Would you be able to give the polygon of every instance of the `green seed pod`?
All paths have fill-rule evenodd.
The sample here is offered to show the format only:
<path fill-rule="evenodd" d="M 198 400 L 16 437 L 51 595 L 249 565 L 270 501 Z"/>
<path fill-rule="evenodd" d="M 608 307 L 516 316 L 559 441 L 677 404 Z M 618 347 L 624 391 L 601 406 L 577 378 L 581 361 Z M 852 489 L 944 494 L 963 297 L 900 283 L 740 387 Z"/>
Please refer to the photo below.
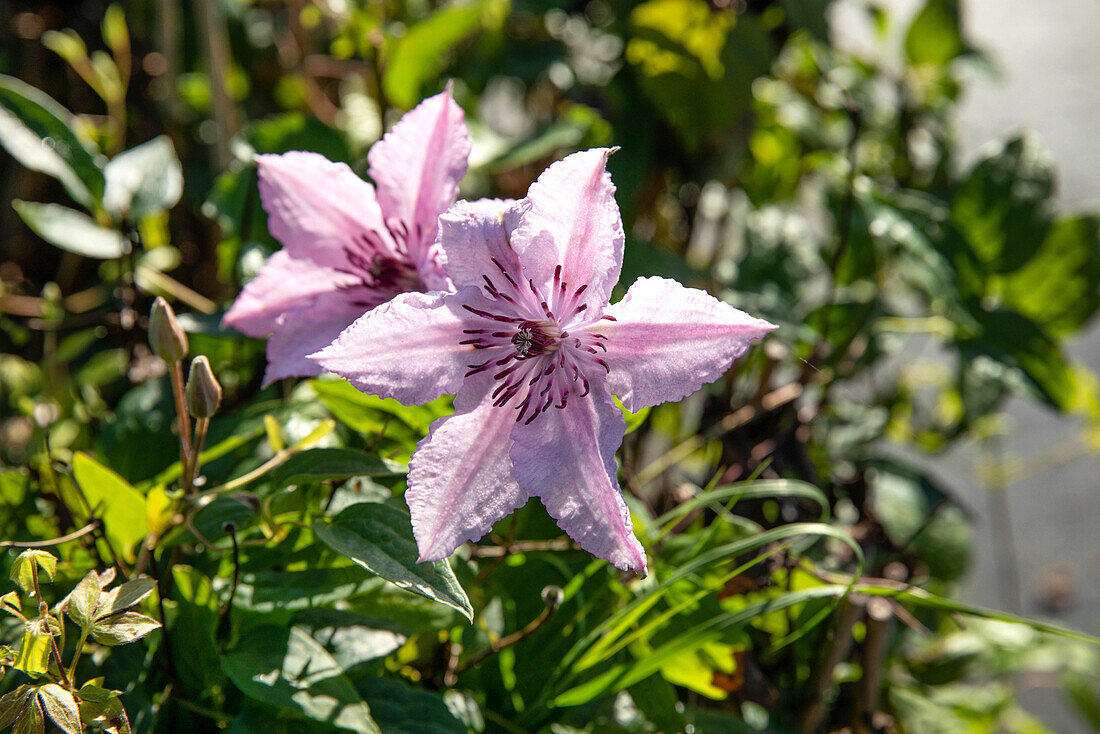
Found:
<path fill-rule="evenodd" d="M 217 412 L 222 396 L 222 389 L 211 368 L 206 356 L 198 356 L 192 361 L 186 387 L 186 394 L 188 410 L 194 418 L 210 418 Z"/>
<path fill-rule="evenodd" d="M 149 342 L 153 353 L 170 364 L 176 363 L 183 359 L 188 353 L 188 338 L 179 323 L 173 310 L 164 298 L 157 297 L 150 311 L 149 324 Z"/>

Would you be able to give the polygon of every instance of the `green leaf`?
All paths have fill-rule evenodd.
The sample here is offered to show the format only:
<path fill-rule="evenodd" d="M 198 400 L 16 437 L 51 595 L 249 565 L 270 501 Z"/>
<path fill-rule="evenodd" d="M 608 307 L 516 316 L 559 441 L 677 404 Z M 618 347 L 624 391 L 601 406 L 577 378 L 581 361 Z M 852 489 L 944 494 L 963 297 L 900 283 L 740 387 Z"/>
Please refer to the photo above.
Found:
<path fill-rule="evenodd" d="M 935 65 L 944 65 L 967 51 L 962 35 L 958 0 L 928 0 L 911 24 L 907 32 L 904 43 L 906 57 L 912 65 L 928 64 Z"/>
<path fill-rule="evenodd" d="M 983 354 L 1011 369 L 1021 379 L 1013 381 L 1009 386 L 1018 392 L 1022 390 L 1060 410 L 1072 409 L 1076 395 L 1073 375 L 1061 348 L 1033 322 L 1019 314 L 1005 309 L 992 311 L 980 311 L 973 314 L 982 330 L 981 335 L 957 342 L 961 358 L 970 362 Z"/>
<path fill-rule="evenodd" d="M 380 730 L 372 718 L 370 709 L 329 653 L 303 629 L 295 626 L 290 628 L 261 627 L 250 630 L 237 648 L 221 658 L 222 669 L 245 695 L 274 707 L 295 712 L 305 717 L 332 725 L 340 729 L 365 734 L 379 734 Z"/>
<path fill-rule="evenodd" d="M 50 635 L 42 631 L 41 621 L 36 619 L 27 622 L 24 626 L 19 649 L 12 667 L 22 671 L 32 678 L 37 678 L 45 674 L 48 670 L 51 651 Z"/>
<path fill-rule="evenodd" d="M 316 448 L 298 452 L 271 472 L 271 478 L 277 487 L 336 479 L 342 480 L 357 476 L 381 476 L 398 475 L 407 473 L 407 467 L 385 459 L 356 450 L 339 448 Z"/>
<path fill-rule="evenodd" d="M 220 600 L 209 579 L 194 568 L 183 565 L 177 565 L 172 568 L 173 597 L 175 602 L 175 611 L 169 615 L 167 623 L 169 629 L 168 640 L 172 647 L 176 667 L 182 684 L 186 690 L 199 694 L 224 683 L 219 662 L 219 651 L 216 635 L 219 623 Z"/>
<path fill-rule="evenodd" d="M 968 567 L 973 547 L 974 531 L 962 508 L 952 502 L 950 496 L 927 475 L 894 461 L 877 460 L 872 462 L 867 475 L 870 497 L 875 515 L 894 544 L 918 555 L 927 565 L 931 576 L 946 581 L 952 581 L 962 577 Z"/>
<path fill-rule="evenodd" d="M 1025 265 L 995 282 L 994 290 L 1005 304 L 1043 327 L 1053 337 L 1071 336 L 1086 324 L 1100 308 L 1100 218 L 1093 216 L 1067 216 L 1056 220 L 1034 255 Z"/>
<path fill-rule="evenodd" d="M 182 193 L 183 183 L 182 168 L 170 139 L 163 135 L 117 155 L 103 168 L 106 182 L 102 205 L 116 221 L 126 219 L 135 222 L 149 215 L 170 209 L 177 203 Z"/>
<path fill-rule="evenodd" d="M 35 692 L 34 688 L 28 685 L 24 684 L 0 698 L 0 730 L 11 724 L 23 709 L 27 701 Z"/>
<path fill-rule="evenodd" d="M 501 28 L 509 10 L 508 0 L 474 0 L 470 2 L 448 4 L 435 11 L 426 19 L 414 25 L 402 36 L 395 41 L 383 77 L 383 87 L 389 100 L 399 107 L 410 109 L 423 97 L 425 87 L 436 80 L 447 64 L 450 55 L 461 42 L 478 31 Z"/>
<path fill-rule="evenodd" d="M 362 393 L 346 380 L 310 380 L 310 385 L 321 401 L 337 420 L 362 433 L 378 433 L 385 427 L 387 416 L 395 417 L 418 434 L 426 433 L 434 419 L 447 414 L 450 401 L 444 397 L 423 406 L 405 406 L 393 399 L 388 399 Z"/>
<path fill-rule="evenodd" d="M 547 128 L 503 151 L 479 166 L 478 170 L 485 173 L 504 172 L 554 156 L 560 151 L 569 151 L 608 144 L 613 134 L 610 125 L 595 109 L 579 104 L 570 104 L 563 113 Z"/>
<path fill-rule="evenodd" d="M 10 579 L 19 585 L 25 593 L 33 596 L 35 592 L 34 582 L 35 565 L 45 574 L 45 581 L 52 581 L 56 572 L 57 558 L 47 551 L 36 549 L 29 549 L 22 552 L 12 564 L 10 571 Z"/>
<path fill-rule="evenodd" d="M 61 205 L 30 202 L 15 200 L 12 205 L 28 227 L 44 240 L 64 250 L 88 257 L 99 259 L 111 259 L 120 257 L 126 250 L 126 243 L 119 231 L 101 226 L 86 214 Z"/>
<path fill-rule="evenodd" d="M 120 476 L 83 453 L 76 453 L 73 459 L 73 471 L 75 479 L 88 503 L 91 513 L 103 521 L 106 535 L 114 551 L 119 552 L 128 561 L 134 561 L 134 547 L 143 540 L 148 533 L 148 528 L 144 497 Z"/>
<path fill-rule="evenodd" d="M 388 734 L 465 734 L 467 728 L 453 716 L 441 697 L 435 693 L 412 688 L 399 681 L 381 678 L 366 677 L 356 683 L 357 690 L 370 707 L 372 715 L 382 731 Z"/>
<path fill-rule="evenodd" d="M 1012 272 L 1027 263 L 1037 252 L 1037 243 L 1043 242 L 1050 228 L 1053 207 L 1054 177 L 1053 162 L 1049 152 L 1032 135 L 1012 139 L 991 150 L 975 164 L 957 191 L 951 203 L 951 216 L 954 223 L 964 235 L 972 250 L 990 270 L 1000 273 Z"/>
<path fill-rule="evenodd" d="M 13 77 L 0 74 L 0 144 L 17 160 L 28 168 L 45 173 L 58 179 L 75 201 L 90 209 L 94 209 L 102 196 L 104 189 L 104 176 L 94 158 L 94 153 L 83 144 L 72 130 L 73 115 L 47 95 Z"/>
<path fill-rule="evenodd" d="M 67 612 L 70 618 L 81 628 L 88 628 L 94 619 L 101 592 L 99 577 L 95 570 L 92 570 L 81 580 L 69 595 Z"/>
<path fill-rule="evenodd" d="M 19 717 L 16 721 L 12 730 L 12 734 L 44 734 L 45 730 L 45 719 L 40 701 L 36 694 L 28 700 Z"/>
<path fill-rule="evenodd" d="M 689 151 L 697 151 L 710 134 L 726 134 L 736 117 L 747 112 L 751 101 L 751 83 L 757 76 L 767 73 L 774 55 L 768 35 L 749 14 L 738 17 L 733 11 L 713 11 L 704 0 L 649 0 L 636 6 L 629 15 L 630 35 L 625 54 L 627 61 L 638 70 L 641 90 L 673 128 Z"/>
<path fill-rule="evenodd" d="M 82 734 L 83 730 L 81 722 L 78 704 L 73 694 L 59 685 L 51 683 L 39 688 L 38 696 L 46 713 L 60 729 L 68 734 Z"/>
<path fill-rule="evenodd" d="M 96 618 L 102 618 L 123 611 L 136 604 L 148 596 L 156 587 L 156 580 L 146 577 L 140 577 L 126 582 L 119 586 L 103 594 L 96 609 Z"/>
<path fill-rule="evenodd" d="M 317 521 L 313 527 L 318 537 L 330 547 L 395 585 L 447 605 L 461 612 L 472 622 L 474 609 L 446 560 L 419 563 L 417 547 L 412 532 L 410 519 L 407 513 L 389 504 L 371 503 L 359 503 L 346 508 L 334 518 L 327 518 Z"/>
<path fill-rule="evenodd" d="M 133 612 L 126 612 L 102 619 L 96 623 L 92 630 L 92 637 L 101 644 L 109 646 L 124 644 L 135 641 L 144 637 L 151 632 L 161 627 L 160 623 L 156 620 L 141 614 Z"/>
<path fill-rule="evenodd" d="M 1062 682 L 1063 691 L 1066 697 L 1093 732 L 1100 732 L 1100 697 L 1092 681 L 1086 676 L 1076 673 L 1068 673 L 1064 678 Z"/>

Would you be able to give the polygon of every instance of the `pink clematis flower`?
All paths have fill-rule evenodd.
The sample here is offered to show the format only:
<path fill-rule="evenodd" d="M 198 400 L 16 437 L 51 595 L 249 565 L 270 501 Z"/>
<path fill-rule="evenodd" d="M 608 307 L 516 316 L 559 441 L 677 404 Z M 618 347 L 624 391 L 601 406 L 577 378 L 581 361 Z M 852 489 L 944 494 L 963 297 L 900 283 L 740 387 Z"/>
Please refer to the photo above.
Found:
<path fill-rule="evenodd" d="M 356 176 L 348 166 L 308 152 L 258 156 L 260 197 L 269 217 L 270 232 L 284 247 L 270 258 L 258 276 L 246 285 L 224 318 L 224 323 L 252 337 L 270 336 L 264 385 L 284 377 L 319 375 L 320 367 L 305 357 L 332 342 L 352 321 L 402 292 L 449 289 L 436 241 L 438 216 L 454 202 L 458 183 L 465 173 L 470 148 L 462 109 L 453 101 L 449 90 L 427 99 L 403 117 L 369 152 L 369 173 L 378 189 Z"/>
<path fill-rule="evenodd" d="M 322 367 L 345 377 L 363 391 L 419 404 L 455 392 L 455 415 L 437 420 L 412 457 L 406 496 L 422 561 L 446 558 L 464 541 L 482 537 L 495 522 L 537 495 L 562 528 L 585 549 L 625 570 L 646 571 L 646 560 L 618 486 L 615 453 L 624 436 L 625 422 L 611 395 L 616 393 L 629 410 L 683 398 L 722 375 L 751 342 L 775 328 L 704 293 L 665 278 L 639 278 L 622 301 L 609 306 L 609 297 L 620 273 L 625 236 L 606 164 L 607 148 L 576 153 L 549 167 L 520 202 L 460 202 L 440 218 L 440 239 L 457 293 L 405 293 L 355 322 L 331 345 L 312 356 Z"/>

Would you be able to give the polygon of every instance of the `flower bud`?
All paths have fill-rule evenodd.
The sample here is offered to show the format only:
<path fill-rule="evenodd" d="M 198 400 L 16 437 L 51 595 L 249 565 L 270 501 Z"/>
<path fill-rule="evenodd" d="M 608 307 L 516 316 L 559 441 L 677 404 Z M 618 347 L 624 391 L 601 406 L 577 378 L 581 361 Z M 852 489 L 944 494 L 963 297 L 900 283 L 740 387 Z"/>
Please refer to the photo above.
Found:
<path fill-rule="evenodd" d="M 169 364 L 173 364 L 183 359 L 188 354 L 188 341 L 185 333 L 180 325 L 172 308 L 163 297 L 157 297 L 150 312 L 149 323 L 149 342 L 154 353 Z"/>
<path fill-rule="evenodd" d="M 188 410 L 191 415 L 196 418 L 210 418 L 217 412 L 222 396 L 222 388 L 213 373 L 206 356 L 198 356 L 192 361 L 186 387 L 186 394 Z"/>

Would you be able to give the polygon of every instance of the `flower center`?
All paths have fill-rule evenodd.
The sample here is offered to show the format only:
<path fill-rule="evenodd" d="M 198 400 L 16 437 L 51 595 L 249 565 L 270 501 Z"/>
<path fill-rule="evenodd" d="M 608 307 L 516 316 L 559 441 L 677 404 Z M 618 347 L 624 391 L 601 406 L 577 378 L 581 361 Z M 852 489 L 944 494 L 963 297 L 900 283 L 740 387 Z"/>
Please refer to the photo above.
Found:
<path fill-rule="evenodd" d="M 554 323 L 546 321 L 539 322 L 531 321 L 524 321 L 510 340 L 520 358 L 526 358 L 546 354 L 556 349 L 560 343 L 562 337 L 566 336 Z"/>
<path fill-rule="evenodd" d="M 484 321 L 482 328 L 464 328 L 465 339 L 459 343 L 484 352 L 487 359 L 470 365 L 466 377 L 488 371 L 497 383 L 490 396 L 496 408 L 511 403 L 518 412 L 516 420 L 528 424 L 551 408 L 564 409 L 570 397 L 583 398 L 591 391 L 591 377 L 601 369 L 610 372 L 609 366 L 599 355 L 606 350 L 604 336 L 588 329 L 580 317 L 588 307 L 579 300 L 587 286 L 583 285 L 574 290 L 561 280 L 561 267 L 557 269 L 549 298 L 545 298 L 532 281 L 514 278 L 501 263 L 492 259 L 504 281 L 484 275 L 483 293 L 491 303 L 483 309 L 464 304 L 464 309 Z"/>
<path fill-rule="evenodd" d="M 425 285 L 408 249 L 409 235 L 405 226 L 397 220 L 391 220 L 386 224 L 392 243 L 387 241 L 376 232 L 370 231 L 361 232 L 354 237 L 354 246 L 343 247 L 348 265 L 340 271 L 358 278 L 358 282 L 346 287 L 360 290 L 363 294 L 363 299 L 354 302 L 367 308 L 371 308 L 390 299 L 399 293 L 425 290 Z"/>

